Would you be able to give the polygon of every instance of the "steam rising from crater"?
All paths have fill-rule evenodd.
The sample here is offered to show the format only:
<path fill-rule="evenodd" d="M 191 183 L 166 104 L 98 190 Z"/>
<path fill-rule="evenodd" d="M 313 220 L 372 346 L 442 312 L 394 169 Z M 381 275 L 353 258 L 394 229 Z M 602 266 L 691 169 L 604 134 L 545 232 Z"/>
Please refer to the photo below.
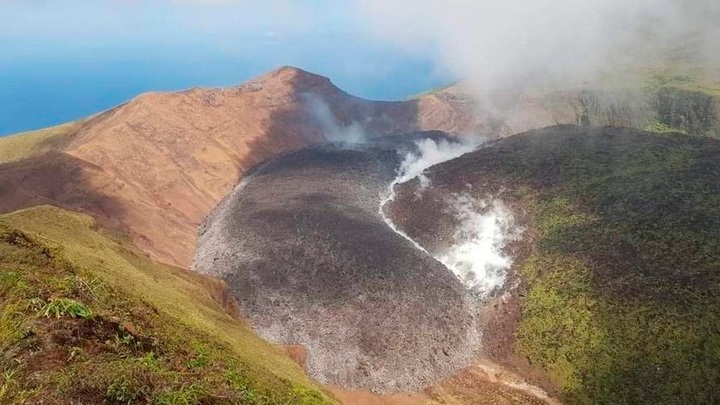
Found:
<path fill-rule="evenodd" d="M 512 264 L 512 259 L 503 251 L 508 241 L 519 237 L 520 230 L 515 227 L 512 214 L 499 199 L 477 201 L 467 194 L 452 196 L 449 200 L 449 209 L 459 224 L 453 237 L 453 242 L 449 249 L 435 257 L 448 268 L 470 289 L 482 296 L 486 296 L 502 286 L 505 282 L 507 272 Z"/>
<path fill-rule="evenodd" d="M 331 109 L 329 104 L 319 95 L 312 93 L 303 93 L 301 97 L 309 113 L 316 121 L 320 127 L 323 133 L 323 137 L 329 142 L 344 146 L 352 146 L 363 142 L 367 140 L 367 136 L 361 125 L 353 121 L 348 125 L 344 125 L 339 122 Z"/>
<path fill-rule="evenodd" d="M 405 182 L 419 176 L 425 178 L 422 174 L 425 170 L 435 165 L 461 156 L 466 153 L 473 151 L 478 145 L 467 140 L 455 141 L 441 140 L 437 141 L 427 138 L 415 143 L 418 151 L 406 153 L 399 170 L 399 176 L 395 184 Z"/>
<path fill-rule="evenodd" d="M 432 186 L 430 179 L 424 175 L 425 170 L 437 164 L 457 158 L 476 149 L 480 143 L 454 142 L 443 140 L 424 139 L 416 143 L 417 150 L 406 153 L 399 168 L 397 177 L 391 184 L 387 194 L 380 201 L 380 214 L 391 229 L 408 240 L 418 249 L 432 256 L 452 271 L 467 288 L 481 297 L 485 297 L 504 285 L 507 271 L 513 263 L 504 251 L 507 241 L 519 237 L 520 231 L 514 224 L 512 214 L 498 198 L 490 198 L 486 201 L 477 201 L 468 194 L 452 195 L 446 197 L 448 211 L 460 225 L 456 229 L 449 246 L 441 252 L 430 252 L 396 226 L 384 211 L 385 204 L 395 199 L 395 185 L 419 178 L 419 187 L 416 192 L 416 198 L 422 198 L 423 190 Z"/>

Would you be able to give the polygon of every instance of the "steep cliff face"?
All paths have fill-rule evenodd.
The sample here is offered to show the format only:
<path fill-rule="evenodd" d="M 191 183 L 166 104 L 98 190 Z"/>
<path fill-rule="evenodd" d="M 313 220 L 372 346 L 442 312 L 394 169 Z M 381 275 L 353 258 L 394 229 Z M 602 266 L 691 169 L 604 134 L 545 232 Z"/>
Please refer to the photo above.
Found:
<path fill-rule="evenodd" d="M 651 100 L 652 107 L 656 114 L 657 122 L 665 126 L 669 129 L 676 129 L 691 134 L 715 137 L 720 137 L 720 104 L 716 97 L 703 92 L 669 88 L 664 88 L 656 91 Z"/>

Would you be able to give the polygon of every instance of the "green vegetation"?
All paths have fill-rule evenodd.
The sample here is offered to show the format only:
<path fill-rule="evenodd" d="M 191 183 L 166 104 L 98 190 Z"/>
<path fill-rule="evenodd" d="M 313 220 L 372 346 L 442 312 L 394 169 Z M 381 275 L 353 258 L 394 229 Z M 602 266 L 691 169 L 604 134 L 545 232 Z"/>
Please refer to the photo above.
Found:
<path fill-rule="evenodd" d="M 656 403 L 667 404 L 716 403 L 720 389 L 720 164 L 720 141 L 674 134 L 660 135 L 616 129 L 586 132 L 568 127 L 508 139 L 488 149 L 485 163 L 476 170 L 495 176 L 516 190 L 512 193 L 530 213 L 528 234 L 533 235 L 533 249 L 521 269 L 528 290 L 523 305 L 523 317 L 517 335 L 517 351 L 545 369 L 570 403 L 607 404 Z"/>
<path fill-rule="evenodd" d="M 686 134 L 716 137 L 720 137 L 720 82 L 714 81 L 701 72 L 688 68 L 683 69 L 673 68 L 648 70 L 642 73 L 645 79 L 644 90 L 650 97 L 650 105 L 655 116 L 654 121 L 644 129 L 657 133 L 676 132 Z"/>
<path fill-rule="evenodd" d="M 49 152 L 57 150 L 70 140 L 83 121 L 77 121 L 35 131 L 4 137 L 0 137 L 0 163 L 6 163 L 40 155 Z"/>
<path fill-rule="evenodd" d="M 645 80 L 644 87 L 650 92 L 665 88 L 674 88 L 694 92 L 699 92 L 716 97 L 720 97 L 720 79 L 718 79 L 717 74 L 709 74 L 697 68 L 686 67 L 682 68 L 677 66 L 673 68 L 655 69 L 647 69 L 641 72 Z"/>
<path fill-rule="evenodd" d="M 231 404 L 313 404 L 334 403 L 333 399 L 308 380 L 301 369 L 280 350 L 256 337 L 247 325 L 229 315 L 212 297 L 220 287 L 218 282 L 184 270 L 154 263 L 123 239 L 97 228 L 91 218 L 50 207 L 40 207 L 0 217 L 0 403 L 21 403 L 41 399 L 50 403 L 76 403 Z"/>
<path fill-rule="evenodd" d="M 672 133 L 677 133 L 681 134 L 688 135 L 686 131 L 680 128 L 676 128 L 660 122 L 655 121 L 643 129 L 650 132 L 661 134 Z"/>
<path fill-rule="evenodd" d="M 65 316 L 69 316 L 73 318 L 90 318 L 92 314 L 91 310 L 83 303 L 71 299 L 63 298 L 53 298 L 46 306 L 43 312 L 46 317 L 52 317 L 59 318 Z"/>

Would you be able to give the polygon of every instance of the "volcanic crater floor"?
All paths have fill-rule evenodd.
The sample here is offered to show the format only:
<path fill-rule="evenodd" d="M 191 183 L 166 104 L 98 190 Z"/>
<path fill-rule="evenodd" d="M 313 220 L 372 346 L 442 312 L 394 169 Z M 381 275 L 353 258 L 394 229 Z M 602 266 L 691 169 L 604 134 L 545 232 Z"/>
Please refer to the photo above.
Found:
<path fill-rule="evenodd" d="M 229 194 L 211 214 L 201 229 L 195 263 L 195 270 L 224 279 L 239 301 L 241 311 L 261 336 L 275 343 L 289 345 L 303 345 L 308 349 L 307 370 L 319 382 L 383 394 L 418 391 L 468 366 L 476 356 L 480 345 L 477 306 L 458 279 L 441 264 L 388 227 L 379 212 L 380 199 L 394 178 L 400 161 L 398 150 L 411 149 L 416 138 L 445 136 L 439 133 L 423 133 L 345 148 L 334 146 L 315 147 L 283 156 L 258 167 Z"/>

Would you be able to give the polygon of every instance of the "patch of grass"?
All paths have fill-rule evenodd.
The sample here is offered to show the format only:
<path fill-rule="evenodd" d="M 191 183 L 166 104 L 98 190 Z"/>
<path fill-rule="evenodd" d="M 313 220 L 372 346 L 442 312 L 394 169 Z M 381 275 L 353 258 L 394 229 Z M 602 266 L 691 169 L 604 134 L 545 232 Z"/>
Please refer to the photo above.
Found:
<path fill-rule="evenodd" d="M 24 403 L 37 394 L 36 391 L 32 390 L 23 389 L 23 383 L 19 380 L 17 370 L 13 369 L 9 369 L 0 373 L 0 403 Z"/>
<path fill-rule="evenodd" d="M 210 349 L 202 344 L 197 343 L 193 345 L 193 350 L 195 351 L 195 355 L 187 363 L 187 367 L 190 369 L 197 369 L 207 367 L 212 362 L 211 356 Z"/>
<path fill-rule="evenodd" d="M 701 93 L 715 97 L 720 97 L 720 83 L 719 79 L 711 74 L 702 71 L 698 68 L 678 66 L 674 67 L 647 69 L 641 73 L 645 81 L 644 86 L 647 90 L 653 92 L 665 88 L 675 88 L 688 91 Z"/>
<path fill-rule="evenodd" d="M 654 69 L 645 72 L 645 86 L 648 90 L 653 91 L 659 90 L 659 89 L 672 86 L 675 87 L 696 82 L 692 75 L 686 72 L 677 71 L 670 69 Z"/>
<path fill-rule="evenodd" d="M 0 137 L 0 163 L 6 163 L 40 155 L 60 148 L 70 140 L 73 135 L 83 122 L 77 121 L 35 131 L 18 134 L 4 137 Z"/>
<path fill-rule="evenodd" d="M 199 403 L 207 394 L 203 386 L 193 384 L 188 386 L 183 386 L 176 389 L 163 392 L 158 395 L 153 402 L 154 405 L 190 405 Z"/>
<path fill-rule="evenodd" d="M 687 135 L 686 131 L 680 128 L 675 128 L 661 122 L 656 121 L 647 126 L 647 127 L 643 129 L 649 132 L 664 134 L 665 133 L 678 133 Z"/>
<path fill-rule="evenodd" d="M 4 309 L 0 314 L 0 350 L 3 350 L 18 341 L 23 335 L 23 331 L 22 327 L 24 318 L 24 312 L 22 309 L 22 305 L 15 303 L 8 303 Z"/>
<path fill-rule="evenodd" d="M 42 312 L 45 317 L 50 317 L 59 318 L 64 316 L 68 316 L 74 318 L 90 318 L 92 315 L 92 311 L 84 304 L 73 299 L 61 298 L 53 298 L 45 307 Z"/>
<path fill-rule="evenodd" d="M 13 373 L 13 380 L 3 383 L 1 403 L 40 399 L 62 403 L 125 403 L 191 404 L 200 403 L 315 404 L 336 403 L 332 398 L 309 380 L 298 366 L 280 350 L 258 338 L 246 324 L 228 314 L 213 297 L 219 282 L 185 270 L 153 263 L 125 240 L 98 228 L 90 217 L 50 207 L 40 207 L 0 216 L 0 368 Z"/>
<path fill-rule="evenodd" d="M 135 381 L 128 379 L 119 379 L 111 382 L 106 391 L 106 399 L 113 402 L 130 403 L 139 399 L 144 393 L 138 388 L 140 387 L 134 386 Z"/>

